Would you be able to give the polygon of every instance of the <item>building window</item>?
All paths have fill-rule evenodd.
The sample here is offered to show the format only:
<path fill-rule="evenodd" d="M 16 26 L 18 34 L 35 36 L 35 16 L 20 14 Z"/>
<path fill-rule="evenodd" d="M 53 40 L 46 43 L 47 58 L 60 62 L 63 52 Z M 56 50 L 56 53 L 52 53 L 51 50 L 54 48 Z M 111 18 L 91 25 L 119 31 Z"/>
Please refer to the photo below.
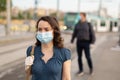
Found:
<path fill-rule="evenodd" d="M 114 26 L 117 27 L 118 25 L 118 23 L 116 22 L 114 22 Z"/>
<path fill-rule="evenodd" d="M 100 25 L 101 27 L 105 27 L 106 25 L 105 21 L 101 21 Z"/>

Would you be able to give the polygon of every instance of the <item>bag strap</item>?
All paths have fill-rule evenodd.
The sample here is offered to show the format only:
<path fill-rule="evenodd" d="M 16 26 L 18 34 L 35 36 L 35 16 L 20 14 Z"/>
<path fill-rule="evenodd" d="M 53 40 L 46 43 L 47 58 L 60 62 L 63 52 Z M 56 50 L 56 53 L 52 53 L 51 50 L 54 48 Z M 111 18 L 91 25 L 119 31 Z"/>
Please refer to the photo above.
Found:
<path fill-rule="evenodd" d="M 26 73 L 26 80 L 30 80 L 31 72 L 31 65 L 30 67 Z M 35 45 L 33 45 L 32 48 L 30 55 L 30 56 L 34 56 L 34 53 Z"/>
<path fill-rule="evenodd" d="M 34 56 L 34 51 L 35 45 L 33 45 L 32 48 L 30 55 L 33 56 Z"/>

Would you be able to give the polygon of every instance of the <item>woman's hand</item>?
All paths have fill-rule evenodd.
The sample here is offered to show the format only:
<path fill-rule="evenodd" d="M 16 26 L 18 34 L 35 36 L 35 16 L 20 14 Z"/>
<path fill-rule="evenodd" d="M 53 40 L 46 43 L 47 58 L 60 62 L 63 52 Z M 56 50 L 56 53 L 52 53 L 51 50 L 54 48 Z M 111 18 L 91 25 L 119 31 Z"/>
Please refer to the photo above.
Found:
<path fill-rule="evenodd" d="M 25 70 L 29 69 L 29 67 L 33 64 L 34 58 L 34 56 L 28 56 L 27 58 L 26 56 L 25 63 Z"/>

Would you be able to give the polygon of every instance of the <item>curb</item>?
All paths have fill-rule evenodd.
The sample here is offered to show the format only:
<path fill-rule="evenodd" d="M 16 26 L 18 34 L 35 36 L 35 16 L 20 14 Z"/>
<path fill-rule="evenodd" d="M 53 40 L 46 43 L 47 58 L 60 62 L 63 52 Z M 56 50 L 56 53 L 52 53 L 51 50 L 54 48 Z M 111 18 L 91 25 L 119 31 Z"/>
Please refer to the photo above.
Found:
<path fill-rule="evenodd" d="M 25 40 L 29 40 L 34 38 L 34 36 L 32 35 L 30 36 L 26 36 L 28 37 L 23 36 L 25 37 L 13 38 L 0 40 L 0 46 L 4 45 L 9 44 L 20 42 Z"/>

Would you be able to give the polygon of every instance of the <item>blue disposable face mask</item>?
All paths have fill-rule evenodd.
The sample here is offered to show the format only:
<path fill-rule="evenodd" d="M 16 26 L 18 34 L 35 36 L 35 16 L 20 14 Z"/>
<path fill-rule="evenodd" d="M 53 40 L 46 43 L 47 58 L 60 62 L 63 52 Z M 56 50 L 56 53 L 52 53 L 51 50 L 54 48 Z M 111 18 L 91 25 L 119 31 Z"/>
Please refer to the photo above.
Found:
<path fill-rule="evenodd" d="M 50 32 L 37 32 L 37 34 L 36 38 L 42 43 L 48 43 L 53 40 L 53 36 L 52 31 L 48 31 Z"/>

